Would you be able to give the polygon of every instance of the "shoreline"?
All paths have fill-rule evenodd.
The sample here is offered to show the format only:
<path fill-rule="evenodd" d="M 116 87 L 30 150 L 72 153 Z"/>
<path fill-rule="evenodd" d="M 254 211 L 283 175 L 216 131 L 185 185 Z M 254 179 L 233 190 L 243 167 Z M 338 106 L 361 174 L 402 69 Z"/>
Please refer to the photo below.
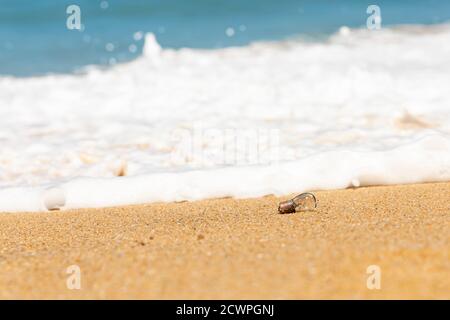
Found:
<path fill-rule="evenodd" d="M 265 165 L 255 165 L 224 167 L 180 172 L 168 172 L 152 173 L 134 176 L 124 176 L 104 178 L 76 178 L 62 183 L 49 186 L 23 187 L 15 187 L 0 189 L 0 212 L 37 212 L 56 209 L 67 210 L 89 208 L 93 209 L 161 202 L 196 201 L 226 196 L 242 199 L 260 197 L 267 195 L 284 195 L 301 190 L 318 190 L 343 189 L 350 187 L 405 184 L 450 181 L 450 173 L 448 169 L 450 161 L 450 138 L 435 133 L 387 150 L 366 152 L 346 150 L 325 151 L 300 159 Z M 329 166 L 330 159 L 334 159 L 333 166 Z"/>
<path fill-rule="evenodd" d="M 231 198 L 175 203 L 160 203 L 120 207 L 32 213 L 0 213 L 0 298 L 39 299 L 84 298 L 139 299 L 368 299 L 374 298 L 415 299 L 431 298 L 450 299 L 450 218 L 449 196 L 450 182 L 422 184 L 366 187 L 351 189 L 314 192 L 318 200 L 317 211 L 281 215 L 277 213 L 278 202 L 290 198 L 269 196 L 260 198 L 236 200 Z M 81 290 L 70 290 L 67 286 L 67 268 L 74 265 L 79 266 L 81 274 Z M 381 289 L 367 289 L 367 268 L 372 265 L 380 266 L 381 273 Z"/>

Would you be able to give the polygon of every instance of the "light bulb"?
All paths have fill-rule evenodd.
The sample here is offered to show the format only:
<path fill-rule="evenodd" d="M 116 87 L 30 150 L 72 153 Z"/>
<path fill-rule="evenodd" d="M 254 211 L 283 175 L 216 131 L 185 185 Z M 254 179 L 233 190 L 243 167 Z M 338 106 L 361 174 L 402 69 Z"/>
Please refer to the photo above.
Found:
<path fill-rule="evenodd" d="M 298 195 L 292 199 L 286 201 L 280 202 L 278 210 L 280 214 L 292 213 L 300 211 L 307 211 L 314 210 L 317 206 L 317 201 L 315 196 L 311 193 L 303 193 Z"/>

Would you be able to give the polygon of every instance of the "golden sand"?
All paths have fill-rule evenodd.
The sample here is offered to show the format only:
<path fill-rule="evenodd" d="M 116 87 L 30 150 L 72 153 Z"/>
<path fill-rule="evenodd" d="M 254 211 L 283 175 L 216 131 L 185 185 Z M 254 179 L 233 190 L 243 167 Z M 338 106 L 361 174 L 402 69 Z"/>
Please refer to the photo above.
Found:
<path fill-rule="evenodd" d="M 224 199 L 191 202 L 43 213 L 0 214 L 0 298 L 125 298 L 224 299 L 373 298 L 437 298 L 450 299 L 450 182 L 403 186 L 377 187 L 317 192 L 318 206 L 317 211 L 287 215 L 277 215 L 277 203 L 288 198 L 268 197 L 242 200 Z M 366 271 L 369 265 L 378 265 L 381 271 L 381 289 L 368 290 L 366 283 L 368 275 Z M 72 265 L 79 266 L 81 273 L 81 290 L 68 290 L 66 269 Z"/>

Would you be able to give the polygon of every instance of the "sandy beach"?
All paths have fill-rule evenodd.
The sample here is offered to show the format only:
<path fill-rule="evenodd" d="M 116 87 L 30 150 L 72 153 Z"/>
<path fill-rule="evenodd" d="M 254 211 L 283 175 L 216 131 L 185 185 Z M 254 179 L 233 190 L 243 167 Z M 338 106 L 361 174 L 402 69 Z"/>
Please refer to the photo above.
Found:
<path fill-rule="evenodd" d="M 43 298 L 47 299 L 60 298 L 238 299 L 369 298 L 429 298 L 450 299 L 450 182 L 418 185 L 388 186 L 317 192 L 318 206 L 317 211 L 284 215 L 277 214 L 277 204 L 288 197 L 278 198 L 271 196 L 255 199 L 221 199 L 190 202 L 42 213 L 0 213 L 0 298 Z M 67 289 L 67 268 L 72 265 L 79 266 L 81 273 L 81 290 Z M 381 289 L 367 289 L 367 268 L 371 265 L 378 265 L 381 271 Z"/>

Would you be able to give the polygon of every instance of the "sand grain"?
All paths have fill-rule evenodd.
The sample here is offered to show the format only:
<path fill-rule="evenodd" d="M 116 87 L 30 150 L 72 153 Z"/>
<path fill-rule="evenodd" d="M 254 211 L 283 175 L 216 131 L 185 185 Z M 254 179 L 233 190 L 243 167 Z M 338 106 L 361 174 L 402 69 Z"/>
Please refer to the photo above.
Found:
<path fill-rule="evenodd" d="M 277 203 L 287 198 L 268 197 L 243 200 L 224 199 L 168 204 L 156 204 L 104 209 L 22 214 L 0 214 L 0 298 L 209 298 L 265 298 L 450 298 L 450 182 L 419 185 L 365 188 L 317 192 L 319 206 L 317 211 L 287 215 L 277 215 Z M 67 290 L 65 268 L 75 264 L 81 267 L 82 290 Z M 379 265 L 382 271 L 381 290 L 368 290 L 366 286 L 366 268 L 373 264 Z"/>

